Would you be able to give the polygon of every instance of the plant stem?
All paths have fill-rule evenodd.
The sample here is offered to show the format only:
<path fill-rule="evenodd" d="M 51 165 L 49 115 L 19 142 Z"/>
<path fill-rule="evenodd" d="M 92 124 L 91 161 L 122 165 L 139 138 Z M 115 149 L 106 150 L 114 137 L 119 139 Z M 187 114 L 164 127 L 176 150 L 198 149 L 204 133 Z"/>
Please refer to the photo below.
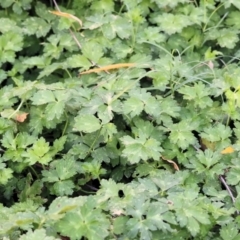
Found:
<path fill-rule="evenodd" d="M 22 99 L 18 107 L 13 113 L 8 116 L 8 120 L 9 119 L 17 113 L 23 104 L 24 101 Z"/>
<path fill-rule="evenodd" d="M 219 178 L 222 183 L 225 187 L 229 194 L 231 198 L 233 203 L 235 203 L 235 198 L 232 193 L 228 185 L 223 177 L 223 176 L 220 175 Z M 237 214 L 239 214 L 239 211 L 237 211 Z"/>

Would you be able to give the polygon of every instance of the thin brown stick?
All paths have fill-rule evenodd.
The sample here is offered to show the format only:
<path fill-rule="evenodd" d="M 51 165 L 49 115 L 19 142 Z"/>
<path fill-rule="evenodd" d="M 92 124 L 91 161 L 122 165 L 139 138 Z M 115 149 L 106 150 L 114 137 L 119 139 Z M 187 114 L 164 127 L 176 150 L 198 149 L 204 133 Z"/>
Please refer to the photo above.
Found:
<path fill-rule="evenodd" d="M 114 64 L 106 66 L 100 67 L 101 68 L 96 68 L 86 71 L 79 73 L 82 74 L 97 73 L 103 71 L 112 70 L 122 68 L 128 67 L 132 67 L 136 65 L 136 63 L 120 63 L 118 64 Z"/>
<path fill-rule="evenodd" d="M 80 43 L 71 29 L 69 29 L 70 33 L 77 44 L 81 51 L 82 47 Z M 60 13 L 61 11 L 56 1 L 54 0 L 53 1 L 53 2 L 56 8 Z M 92 61 L 91 63 L 93 64 Z"/>
<path fill-rule="evenodd" d="M 81 51 L 82 48 L 82 45 L 81 45 L 73 31 L 70 29 L 69 30 L 71 35 Z M 54 3 L 56 9 L 60 12 L 61 12 L 61 11 L 56 1 L 57 0 L 53 0 L 53 4 Z M 95 66 L 99 67 L 99 65 L 98 65 L 93 61 L 90 59 L 88 59 L 92 65 L 93 66 Z M 111 74 L 107 71 L 104 71 L 109 74 Z"/>
<path fill-rule="evenodd" d="M 231 190 L 223 177 L 223 176 L 220 175 L 219 178 L 222 183 L 225 187 L 229 194 L 231 198 L 233 203 L 235 203 L 235 198 L 232 193 Z M 237 211 L 236 211 L 238 215 L 239 213 L 238 209 Z"/>
<path fill-rule="evenodd" d="M 176 171 L 180 171 L 179 167 L 178 166 L 174 161 L 167 159 L 163 156 L 161 156 L 162 159 L 172 164 L 173 164 L 173 166 Z"/>

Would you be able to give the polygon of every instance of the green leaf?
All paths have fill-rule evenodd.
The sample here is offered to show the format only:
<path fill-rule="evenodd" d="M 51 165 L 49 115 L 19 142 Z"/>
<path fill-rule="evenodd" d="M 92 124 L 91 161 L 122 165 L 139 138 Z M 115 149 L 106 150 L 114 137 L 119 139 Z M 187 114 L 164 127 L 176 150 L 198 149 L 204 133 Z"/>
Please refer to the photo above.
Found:
<path fill-rule="evenodd" d="M 116 218 L 115 217 L 113 224 L 113 229 L 115 230 L 113 230 L 115 234 L 121 234 L 125 232 L 125 230 L 126 224 L 129 219 L 127 216 L 121 216 Z"/>
<path fill-rule="evenodd" d="M 43 137 L 40 138 L 34 143 L 33 148 L 32 147 L 34 153 L 38 156 L 41 157 L 46 154 L 49 151 L 50 147 L 49 149 L 49 144 L 47 143 Z"/>
<path fill-rule="evenodd" d="M 237 225 L 232 222 L 228 224 L 224 226 L 223 225 L 220 231 L 220 236 L 221 236 L 223 240 L 236 240 L 239 238 L 234 238 L 238 236 L 239 237 Z"/>
<path fill-rule="evenodd" d="M 94 116 L 90 115 L 81 115 L 76 117 L 75 118 L 74 130 L 76 131 L 80 131 L 89 133 L 94 132 L 100 129 L 101 127 L 99 120 Z"/>
<path fill-rule="evenodd" d="M 37 79 L 41 79 L 43 77 L 48 76 L 52 73 L 58 69 L 63 69 L 64 67 L 64 63 L 54 63 L 49 65 L 48 65 L 42 70 L 37 78 Z M 57 59 L 59 56 L 58 54 L 58 53 L 55 52 L 54 54 L 58 55 L 58 56 L 56 56 Z M 59 50 L 60 52 L 59 48 L 57 51 Z M 47 53 L 50 54 L 52 53 Z"/>
<path fill-rule="evenodd" d="M 108 199 L 118 197 L 119 190 L 123 189 L 124 188 L 124 184 L 118 184 L 114 181 L 111 179 L 108 180 L 102 179 L 100 183 L 101 183 L 101 187 L 99 191 L 97 192 L 98 200 L 101 203 L 107 201 Z"/>
<path fill-rule="evenodd" d="M 230 26 L 239 26 L 240 22 L 240 18 L 238 12 L 239 11 L 231 11 L 229 14 L 227 19 L 226 20 L 226 24 Z"/>
<path fill-rule="evenodd" d="M 160 101 L 160 113 L 163 115 L 167 114 L 168 115 L 172 117 L 178 117 L 179 115 L 180 110 L 181 110 L 180 106 L 178 106 L 177 102 L 173 99 L 171 97 L 167 97 L 163 99 L 158 100 Z"/>
<path fill-rule="evenodd" d="M 136 168 L 133 176 L 136 176 L 141 177 L 146 176 L 150 174 L 150 172 L 154 172 L 155 168 L 155 166 L 153 165 L 148 164 L 150 163 L 146 163 L 142 164 L 138 164 L 137 168 Z"/>
<path fill-rule="evenodd" d="M 11 55 L 15 53 L 13 52 L 17 52 L 21 50 L 22 50 L 23 44 L 23 36 L 17 33 L 13 32 L 8 32 L 1 36 L 0 37 L 0 52 L 4 57 L 4 53 L 6 54 L 10 54 Z M 4 62 L 7 61 L 7 59 L 12 59 L 5 57 L 6 60 L 4 61 L 4 58 L 0 61 Z M 1 51 L 5 51 L 3 52 Z"/>
<path fill-rule="evenodd" d="M 3 139 L 1 141 L 2 145 L 6 148 L 8 148 L 16 150 L 17 146 L 16 148 L 16 144 L 13 133 L 12 131 L 7 131 L 4 135 Z"/>
<path fill-rule="evenodd" d="M 212 101 L 211 98 L 207 97 L 210 95 L 210 92 L 208 88 L 201 82 L 197 83 L 195 83 L 193 87 L 187 86 L 185 86 L 177 91 L 183 94 L 184 94 L 184 99 L 191 100 L 189 101 L 194 101 L 194 106 L 197 106 L 201 108 L 205 108 L 212 105 Z"/>
<path fill-rule="evenodd" d="M 239 39 L 238 37 L 239 31 L 233 28 L 231 29 L 227 28 L 229 29 L 223 29 L 219 31 L 219 37 L 217 38 L 218 40 L 219 45 L 223 48 L 224 47 L 226 47 L 230 49 L 233 49 L 236 45 Z"/>
<path fill-rule="evenodd" d="M 113 11 L 114 7 L 114 2 L 111 0 L 103 0 L 99 2 L 93 2 L 91 6 L 91 9 L 95 11 L 99 11 L 100 9 L 100 11 L 105 13 L 105 12 L 107 13 Z"/>
<path fill-rule="evenodd" d="M 35 7 L 36 14 L 41 18 L 47 20 L 47 22 L 49 22 L 55 18 L 55 16 L 49 12 L 48 11 L 47 7 L 44 3 L 38 2 L 36 2 Z"/>
<path fill-rule="evenodd" d="M 198 151 L 196 156 L 199 161 L 209 169 L 210 167 L 219 162 L 220 162 L 221 158 L 222 158 L 221 154 L 217 152 L 214 152 L 210 149 L 208 149 L 203 152 L 204 151 Z"/>
<path fill-rule="evenodd" d="M 6 130 L 14 129 L 15 125 L 16 124 L 12 124 L 14 123 L 10 120 L 2 118 L 0 118 L 0 134 L 2 134 L 9 131 Z"/>
<path fill-rule="evenodd" d="M 147 240 L 151 240 L 152 238 L 152 234 L 147 225 L 145 225 L 145 222 L 141 222 L 134 218 L 133 218 L 129 220 L 127 224 L 128 229 L 131 229 L 128 235 L 131 239 L 136 239 L 138 233 L 139 231 L 140 238 L 141 240 L 145 239 Z"/>
<path fill-rule="evenodd" d="M 190 131 L 194 129 L 194 127 L 187 121 L 181 121 L 181 122 L 174 124 L 171 127 L 171 131 L 169 139 L 173 144 L 177 144 L 180 148 L 185 149 L 190 145 L 194 145 L 197 141 L 193 133 Z"/>
<path fill-rule="evenodd" d="M 46 57 L 50 57 L 55 59 L 59 59 L 60 56 L 63 50 L 63 47 L 58 45 L 60 40 L 60 36 L 56 35 L 50 35 L 52 36 L 48 38 L 48 41 L 51 43 L 46 42 L 44 45 L 44 56 Z M 47 67 L 46 67 L 45 71 L 40 75 L 42 76 L 48 75 L 51 73 L 55 70 L 61 67 L 63 65 L 55 62 L 53 63 Z"/>
<path fill-rule="evenodd" d="M 50 103 L 46 106 L 46 110 L 47 118 L 50 122 L 51 121 L 56 118 L 56 119 L 60 119 L 64 112 L 65 106 L 65 102 L 63 101 L 56 101 L 58 102 Z"/>
<path fill-rule="evenodd" d="M 193 218 L 192 217 L 190 221 L 188 221 L 188 223 L 187 227 L 192 236 L 196 236 L 197 234 L 198 232 L 199 234 L 200 228 L 199 223 Z"/>
<path fill-rule="evenodd" d="M 85 159 L 87 155 L 88 155 L 90 151 L 90 147 L 86 146 L 88 145 L 82 144 L 78 144 L 74 146 L 73 146 L 70 151 L 71 154 L 78 156 L 78 158 L 83 159 Z"/>
<path fill-rule="evenodd" d="M 32 98 L 33 105 L 40 105 L 52 102 L 56 102 L 55 97 L 52 91 L 48 90 L 41 90 L 37 92 L 36 92 Z"/>
<path fill-rule="evenodd" d="M 240 91 L 234 91 L 234 92 L 229 89 L 228 89 L 225 94 L 226 94 L 227 99 L 229 100 L 228 103 L 233 105 L 234 107 L 238 106 L 239 108 L 240 104 Z"/>
<path fill-rule="evenodd" d="M 102 48 L 97 42 L 91 41 L 86 43 L 85 43 L 82 49 L 83 54 L 86 58 L 91 60 L 92 61 L 96 63 L 98 63 L 98 62 L 103 55 L 104 54 Z"/>
<path fill-rule="evenodd" d="M 170 35 L 181 32 L 183 28 L 188 26 L 192 24 L 188 16 L 181 14 L 174 14 L 176 15 L 169 13 L 162 13 L 161 15 L 157 15 L 157 16 L 153 18 L 154 23 L 156 23 L 160 26 L 161 30 L 165 32 Z"/>
<path fill-rule="evenodd" d="M 218 51 L 214 50 L 212 52 L 211 48 L 212 47 L 208 48 L 204 55 L 205 55 L 205 59 L 206 61 L 215 59 L 218 55 L 222 55 L 222 53 Z"/>
<path fill-rule="evenodd" d="M 170 220 L 172 224 L 177 224 L 173 217 L 172 216 L 164 217 L 164 213 L 166 212 L 166 208 L 165 204 L 160 202 L 150 203 L 143 198 L 139 198 L 139 199 L 133 201 L 133 207 L 131 207 L 127 208 L 127 213 L 133 217 L 127 222 L 127 227 L 129 231 L 128 236 L 132 238 L 136 238 L 138 231 L 141 239 L 152 239 L 152 231 L 159 229 L 166 231 L 166 230 L 170 231 L 172 230 L 170 226 L 170 224 L 166 223 Z M 143 216 L 147 216 L 143 218 L 142 219 Z"/>
<path fill-rule="evenodd" d="M 108 19 L 109 23 L 102 26 L 102 30 L 105 37 L 111 40 L 115 38 L 117 34 L 121 39 L 129 38 L 128 37 L 130 36 L 131 26 L 131 22 L 125 18 L 120 17 L 122 16 L 111 15 L 110 19 L 109 20 Z"/>
<path fill-rule="evenodd" d="M 13 170 L 10 168 L 6 168 L 6 164 L 0 163 L 0 184 L 6 185 L 9 180 L 13 177 Z"/>
<path fill-rule="evenodd" d="M 240 9 L 240 3 L 236 0 L 232 0 L 230 1 L 225 3 L 226 5 L 230 5 L 231 4 L 235 6 L 236 8 Z"/>
<path fill-rule="evenodd" d="M 146 224 L 151 230 L 156 229 L 172 232 L 172 229 L 169 223 L 176 225 L 177 225 L 174 215 L 170 214 L 166 214 L 166 208 L 165 204 L 158 202 L 154 203 L 151 203 L 147 211 L 146 220 Z"/>
<path fill-rule="evenodd" d="M 108 156 L 112 153 L 111 152 L 110 153 L 111 149 L 108 149 L 104 147 L 100 148 L 99 148 L 93 151 L 92 156 L 94 159 L 95 160 L 98 162 L 104 162 L 102 161 L 109 163 L 110 163 L 110 159 L 109 157 L 111 156 Z M 109 151 L 109 152 L 106 151 L 110 150 Z"/>
<path fill-rule="evenodd" d="M 229 28 L 225 28 L 218 30 L 220 29 L 212 29 L 207 35 L 207 40 L 217 40 L 219 45 L 223 48 L 225 47 L 231 49 L 233 49 L 236 45 L 238 41 L 238 30 L 233 27 Z"/>
<path fill-rule="evenodd" d="M 162 192 L 166 191 L 171 188 L 180 184 L 184 181 L 183 176 L 175 174 L 170 174 L 166 172 L 160 171 L 162 172 L 159 172 L 153 173 L 151 177 L 150 178 Z"/>
<path fill-rule="evenodd" d="M 80 110 L 80 114 L 84 114 L 83 115 L 87 114 L 91 115 L 95 114 L 98 110 L 98 108 L 104 104 L 103 99 L 98 96 L 95 96 L 91 98 L 90 101 L 89 101 L 85 104 L 84 108 Z M 83 97 L 86 98 L 86 96 Z M 86 95 L 86 92 L 85 93 Z"/>
<path fill-rule="evenodd" d="M 65 180 L 63 181 L 59 181 L 55 183 L 54 183 L 53 187 L 54 191 L 53 194 L 59 196 L 65 196 L 72 195 L 74 191 L 75 186 L 73 182 L 74 181 L 69 180 Z"/>
<path fill-rule="evenodd" d="M 85 174 L 86 173 L 90 174 L 92 179 L 99 179 L 100 175 L 104 174 L 107 172 L 102 168 L 101 167 L 101 163 L 95 160 L 91 161 L 93 162 L 86 162 L 82 164 L 82 170 Z"/>
<path fill-rule="evenodd" d="M 0 5 L 4 8 L 7 8 L 11 6 L 15 1 L 13 0 L 5 0 L 1 1 Z"/>
<path fill-rule="evenodd" d="M 60 31 L 71 28 L 71 27 L 75 21 L 74 19 L 61 17 L 60 18 L 56 16 L 58 19 L 58 25 L 57 27 L 59 31 Z"/>
<path fill-rule="evenodd" d="M 22 179 L 23 181 L 24 186 L 22 186 L 22 190 L 19 195 L 19 200 L 22 202 L 27 201 L 27 199 L 31 199 L 39 201 L 41 203 L 43 203 L 43 201 L 39 195 L 41 194 L 43 186 L 43 184 L 41 180 L 37 180 L 32 183 L 32 177 L 30 173 L 28 173 L 26 178 Z"/>
<path fill-rule="evenodd" d="M 230 162 L 232 163 L 232 167 L 230 169 L 227 173 L 226 176 L 227 174 L 227 183 L 231 185 L 237 185 L 240 181 L 240 170 L 239 161 L 238 159 L 234 159 Z"/>
<path fill-rule="evenodd" d="M 100 27 L 105 23 L 109 22 L 108 21 L 104 15 L 100 14 L 100 15 L 97 14 L 92 16 L 86 17 L 87 22 L 85 23 L 85 27 L 88 29 L 92 30 Z"/>
<path fill-rule="evenodd" d="M 66 197 L 59 197 L 54 199 L 49 208 L 47 212 L 48 214 L 53 215 L 60 217 L 63 217 L 65 213 L 76 209 L 78 206 L 82 206 L 86 201 L 87 200 L 85 197 L 81 196 L 81 197 L 70 198 Z"/>
<path fill-rule="evenodd" d="M 155 97 L 150 97 L 146 99 L 143 99 L 144 105 L 145 103 L 144 109 L 147 114 L 154 116 L 158 116 L 160 115 L 161 107 L 159 103 Z"/>
<path fill-rule="evenodd" d="M 48 171 L 47 170 L 43 170 L 42 173 L 44 177 L 43 180 L 47 182 L 55 182 L 69 179 L 70 178 L 76 174 L 77 170 L 76 165 L 76 163 L 73 159 L 69 158 L 71 159 L 65 158 L 67 159 L 63 159 L 52 162 Z"/>
<path fill-rule="evenodd" d="M 41 137 L 36 141 L 32 147 L 33 148 L 29 148 L 26 153 L 23 153 L 22 156 L 25 157 L 25 161 L 31 164 L 32 165 L 36 163 L 37 162 L 44 164 L 46 164 L 50 161 L 52 160 L 51 155 L 48 153 L 50 149 L 49 144 L 50 143 L 47 143 L 43 137 Z"/>
<path fill-rule="evenodd" d="M 63 235 L 69 237 L 73 240 L 81 239 L 83 237 L 90 239 L 97 239 L 102 240 L 106 238 L 109 234 L 107 230 L 110 226 L 109 220 L 106 218 L 105 214 L 102 213 L 100 209 L 95 209 L 96 203 L 93 198 L 89 197 L 88 201 L 82 206 L 72 212 L 68 212 L 61 220 L 56 223 L 57 230 Z"/>
<path fill-rule="evenodd" d="M 137 41 L 140 43 L 147 41 L 145 40 L 150 41 L 154 43 L 162 43 L 166 41 L 166 36 L 165 34 L 161 34 L 160 31 L 161 31 L 159 27 L 149 27 L 144 29 L 144 36 L 142 32 L 141 31 L 137 39 Z"/>
<path fill-rule="evenodd" d="M 103 124 L 105 125 L 106 124 L 110 122 L 113 118 L 113 116 L 114 116 L 112 111 L 113 109 L 111 105 L 101 105 L 100 107 L 99 105 L 98 112 L 98 116 L 102 123 Z"/>
<path fill-rule="evenodd" d="M 28 34 L 26 35 L 31 35 L 36 34 L 37 37 L 45 37 L 50 30 L 51 28 L 50 24 L 49 24 L 43 19 L 36 17 L 28 17 L 23 23 L 23 33 Z"/>
<path fill-rule="evenodd" d="M 153 137 L 158 140 L 160 139 L 160 136 L 155 136 L 157 135 L 160 134 L 157 130 L 153 125 L 151 122 L 147 121 L 143 121 L 142 119 L 137 118 L 133 120 L 135 126 L 133 128 L 132 126 L 132 131 L 134 134 L 136 136 L 140 138 L 146 138 Z M 155 134 L 156 132 L 156 135 Z"/>
<path fill-rule="evenodd" d="M 44 57 L 34 56 L 36 57 L 31 57 L 26 59 L 23 63 L 29 66 L 29 67 L 38 66 L 40 68 L 44 68 L 46 65 L 46 59 Z"/>
<path fill-rule="evenodd" d="M 12 31 L 12 32 L 16 32 L 21 33 L 21 31 L 22 31 L 20 27 L 17 26 L 16 22 L 8 18 L 3 18 L 3 16 L 0 20 L 0 32 L 5 33 Z"/>
<path fill-rule="evenodd" d="M 110 141 L 111 141 L 114 136 L 114 134 L 117 134 L 117 130 L 116 126 L 112 123 L 107 123 L 106 125 L 105 123 L 101 129 L 101 135 L 103 135 L 105 142 Z"/>
<path fill-rule="evenodd" d="M 127 55 L 132 53 L 133 51 L 132 47 L 127 45 L 128 44 L 125 44 L 120 40 L 117 38 L 116 37 L 113 41 L 112 52 L 113 50 L 114 59 L 116 58 L 117 60 L 125 58 Z M 119 45 L 121 45 L 121 51 L 119 51 Z"/>
<path fill-rule="evenodd" d="M 73 68 L 79 68 L 81 67 L 85 69 L 89 69 L 92 65 L 90 61 L 84 56 L 79 54 L 74 54 L 76 55 L 73 55 L 67 59 L 67 63 L 68 67 Z"/>
<path fill-rule="evenodd" d="M 34 136 L 32 136 L 25 132 L 22 132 L 18 134 L 15 139 L 17 146 L 20 148 L 26 149 L 29 145 L 31 145 L 36 142 L 36 137 Z"/>
<path fill-rule="evenodd" d="M 224 125 L 220 123 L 219 123 L 214 126 L 215 127 L 210 127 L 204 128 L 202 133 L 200 134 L 201 138 L 202 138 L 206 139 L 211 142 L 222 141 L 229 138 L 231 135 L 231 131 L 230 127 Z"/>
<path fill-rule="evenodd" d="M 71 35 L 70 35 L 67 33 L 61 32 L 63 33 L 59 34 L 59 46 L 67 50 L 68 51 L 72 52 L 77 50 L 79 49 L 77 45 L 75 44 L 74 40 Z"/>
<path fill-rule="evenodd" d="M 144 105 L 142 101 L 136 98 L 132 97 L 130 98 L 129 98 L 124 102 L 123 107 L 123 113 L 126 114 L 131 114 L 129 115 L 133 118 L 135 116 L 139 115 L 142 111 L 144 107 Z"/>
<path fill-rule="evenodd" d="M 43 113 L 45 109 L 44 106 L 41 109 L 38 105 L 38 107 L 32 107 L 30 111 L 31 117 L 29 124 L 30 130 L 32 132 L 35 134 L 38 134 L 42 132 L 44 126 L 46 126 L 46 124 L 47 120 L 45 116 L 43 116 Z"/>
<path fill-rule="evenodd" d="M 174 0 L 176 1 L 166 0 L 163 1 L 157 0 L 152 1 L 155 2 L 158 6 L 159 8 L 163 8 L 168 7 L 172 8 L 176 7 L 179 3 L 186 3 L 189 1 L 187 0 Z"/>
<path fill-rule="evenodd" d="M 37 229 L 34 231 L 30 230 L 25 234 L 24 234 L 18 239 L 21 240 L 44 240 L 42 239 L 47 240 L 60 240 L 60 238 L 56 238 L 51 236 L 47 236 L 46 234 L 46 230 L 44 229 Z"/>
<path fill-rule="evenodd" d="M 125 136 L 121 138 L 120 139 L 125 147 L 123 151 L 122 152 L 122 156 L 127 158 L 130 163 L 132 164 L 137 163 L 141 160 L 142 160 L 146 161 L 151 159 L 152 158 L 155 160 L 159 160 L 160 156 L 161 156 L 160 151 L 161 153 L 162 149 L 160 146 L 160 143 L 156 140 L 152 138 L 147 138 L 149 139 L 143 138 L 137 138 L 133 139 L 133 138 L 129 136 Z"/>
<path fill-rule="evenodd" d="M 7 78 L 7 76 L 6 72 L 0 69 L 0 83 L 3 83 L 1 82 Z"/>
<path fill-rule="evenodd" d="M 53 144 L 53 146 L 51 150 L 51 152 L 53 155 L 61 151 L 62 150 L 63 150 L 65 142 L 66 144 L 67 137 L 65 136 L 63 136 L 61 137 L 60 138 L 55 140 Z"/>

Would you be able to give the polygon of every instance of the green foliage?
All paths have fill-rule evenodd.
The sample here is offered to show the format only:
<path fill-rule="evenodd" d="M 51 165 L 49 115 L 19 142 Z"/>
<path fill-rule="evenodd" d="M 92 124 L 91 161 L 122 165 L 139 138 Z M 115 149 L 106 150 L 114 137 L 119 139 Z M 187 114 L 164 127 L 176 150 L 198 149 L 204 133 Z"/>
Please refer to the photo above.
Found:
<path fill-rule="evenodd" d="M 102 212 L 100 209 L 96 209 L 97 201 L 93 198 L 89 197 L 88 201 L 76 211 L 66 213 L 64 217 L 56 224 L 56 229 L 65 236 L 69 236 L 72 239 L 78 239 L 83 236 L 89 239 L 105 239 L 108 234 L 108 229 L 110 226 L 110 222 Z"/>
<path fill-rule="evenodd" d="M 12 0 L 0 0 L 0 11 L 0 136 L 0 239 L 19 240 L 44 239 L 48 240 L 67 239 L 138 239 L 142 240 L 175 239 L 212 239 L 239 240 L 240 174 L 239 152 L 240 134 L 240 90 L 239 45 L 240 5 L 238 0 L 227 1 L 149 0 L 96 1 L 82 0 L 57 1 L 61 11 L 78 17 L 83 23 L 82 27 L 73 19 L 51 13 L 56 7 L 54 1 Z M 80 72 L 120 63 L 135 63 L 135 66 L 86 74 Z"/>

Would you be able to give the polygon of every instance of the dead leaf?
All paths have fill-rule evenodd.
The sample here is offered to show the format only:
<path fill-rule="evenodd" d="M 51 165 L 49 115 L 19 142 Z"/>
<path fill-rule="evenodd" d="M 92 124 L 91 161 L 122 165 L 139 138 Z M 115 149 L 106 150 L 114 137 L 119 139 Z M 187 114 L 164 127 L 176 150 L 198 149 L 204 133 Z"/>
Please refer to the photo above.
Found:
<path fill-rule="evenodd" d="M 180 170 L 178 166 L 174 161 L 170 160 L 167 159 L 162 156 L 162 159 L 172 164 L 173 164 L 174 169 L 177 171 L 179 171 Z"/>
<path fill-rule="evenodd" d="M 209 60 L 208 65 L 211 70 L 214 69 L 214 65 L 212 61 L 210 61 Z"/>
<path fill-rule="evenodd" d="M 29 113 L 19 113 L 21 114 L 16 114 L 15 119 L 17 121 L 22 123 L 23 122 L 26 120 L 27 116 Z"/>
<path fill-rule="evenodd" d="M 230 146 L 221 151 L 221 154 L 229 154 L 234 152 L 235 151 L 233 147 Z"/>
<path fill-rule="evenodd" d="M 102 67 L 96 68 L 86 71 L 80 73 L 80 75 L 84 74 L 95 73 L 103 71 L 106 71 L 116 69 L 128 67 L 132 67 L 136 65 L 135 63 L 118 63 L 120 64 L 115 64 Z"/>
<path fill-rule="evenodd" d="M 119 216 L 123 214 L 125 212 L 121 209 L 113 209 L 112 212 L 113 215 Z"/>
<path fill-rule="evenodd" d="M 67 18 L 70 18 L 78 22 L 82 28 L 82 21 L 80 19 L 73 15 L 65 12 L 55 11 L 48 11 L 51 13 L 55 15 Z"/>
<path fill-rule="evenodd" d="M 216 143 L 214 142 L 212 142 L 206 139 L 202 138 L 200 140 L 202 149 L 204 150 L 209 149 L 213 151 L 214 151 L 216 146 L 215 147 Z"/>

